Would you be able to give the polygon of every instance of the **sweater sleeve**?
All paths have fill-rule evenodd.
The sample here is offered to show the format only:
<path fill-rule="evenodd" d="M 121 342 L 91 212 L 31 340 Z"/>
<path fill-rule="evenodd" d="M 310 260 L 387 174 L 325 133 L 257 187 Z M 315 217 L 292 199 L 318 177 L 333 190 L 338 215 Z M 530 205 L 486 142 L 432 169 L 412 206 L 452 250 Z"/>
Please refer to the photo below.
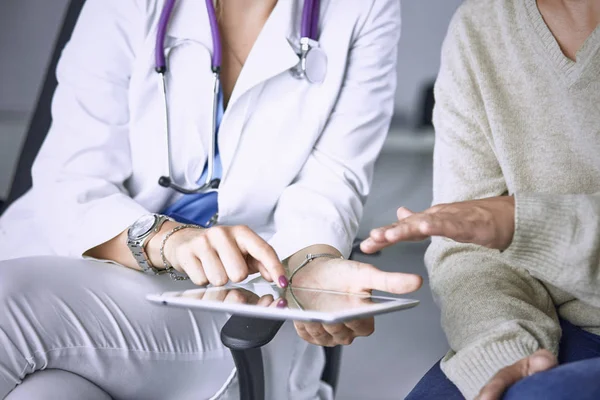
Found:
<path fill-rule="evenodd" d="M 433 295 L 441 309 L 443 328 L 447 336 L 451 349 L 442 361 L 442 370 L 467 398 L 473 398 L 491 377 L 502 368 L 524 358 L 540 348 L 546 348 L 556 353 L 560 334 L 560 328 L 553 303 L 545 287 L 517 263 L 509 263 L 501 252 L 472 245 L 462 244 L 441 238 L 434 238 L 426 254 L 426 261 Z M 474 50 L 483 51 L 477 41 L 476 24 L 470 24 L 462 13 L 463 7 L 454 17 L 442 50 L 442 63 L 435 90 L 436 104 L 434 115 L 436 142 L 434 154 L 434 204 L 462 201 L 504 195 L 508 190 L 501 168 L 495 155 L 483 98 L 477 82 L 486 71 L 475 67 L 473 60 Z"/>
<path fill-rule="evenodd" d="M 528 270 L 532 275 L 565 291 L 595 307 L 600 307 L 600 193 L 568 195 L 516 193 L 516 228 L 512 244 L 504 254 L 510 261 L 518 263 Z"/>

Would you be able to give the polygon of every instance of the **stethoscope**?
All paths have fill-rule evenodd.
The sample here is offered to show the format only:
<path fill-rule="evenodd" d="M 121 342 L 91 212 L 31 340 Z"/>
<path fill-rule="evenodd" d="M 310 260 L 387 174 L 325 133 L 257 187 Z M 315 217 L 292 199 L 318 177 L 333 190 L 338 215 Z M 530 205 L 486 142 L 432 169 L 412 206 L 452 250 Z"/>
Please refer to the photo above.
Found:
<path fill-rule="evenodd" d="M 176 0 L 166 0 L 159 21 L 155 51 L 155 69 L 159 76 L 159 84 L 163 99 L 168 157 L 168 176 L 161 176 L 158 183 L 163 187 L 173 189 L 183 194 L 192 194 L 216 192 L 220 184 L 220 180 L 214 178 L 217 135 L 217 119 L 219 103 L 221 58 L 222 49 L 218 23 L 213 0 L 205 0 L 212 34 L 213 50 L 211 61 L 211 68 L 213 75 L 212 135 L 207 164 L 207 172 L 205 181 L 198 187 L 187 187 L 187 183 L 181 184 L 173 181 L 172 147 L 169 118 L 169 109 L 167 91 L 167 62 L 171 48 L 165 49 L 166 31 L 175 6 Z M 327 57 L 316 41 L 320 6 L 320 0 L 304 0 L 301 27 L 299 62 L 291 71 L 292 75 L 299 79 L 305 79 L 311 83 L 322 83 L 325 77 L 327 65 Z"/>

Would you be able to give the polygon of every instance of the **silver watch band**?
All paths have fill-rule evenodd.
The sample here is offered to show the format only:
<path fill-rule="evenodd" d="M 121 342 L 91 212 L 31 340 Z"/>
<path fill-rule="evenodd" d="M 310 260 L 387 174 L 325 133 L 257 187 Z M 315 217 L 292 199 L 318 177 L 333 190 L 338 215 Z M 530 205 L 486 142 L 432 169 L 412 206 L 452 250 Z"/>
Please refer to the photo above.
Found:
<path fill-rule="evenodd" d="M 159 232 L 163 224 L 167 221 L 173 221 L 170 217 L 158 214 L 154 214 L 156 219 L 152 229 L 148 233 L 141 237 L 136 239 L 128 238 L 127 244 L 134 258 L 142 270 L 143 272 L 154 275 L 160 275 L 165 273 L 168 271 L 158 269 L 152 265 L 145 250 L 145 246 L 156 233 Z"/>
<path fill-rule="evenodd" d="M 165 270 L 160 270 L 154 267 L 150 261 L 145 251 L 143 246 L 134 245 L 132 246 L 130 245 L 129 247 L 136 261 L 143 271 L 144 272 L 149 274 L 158 275 L 168 272 Z"/>

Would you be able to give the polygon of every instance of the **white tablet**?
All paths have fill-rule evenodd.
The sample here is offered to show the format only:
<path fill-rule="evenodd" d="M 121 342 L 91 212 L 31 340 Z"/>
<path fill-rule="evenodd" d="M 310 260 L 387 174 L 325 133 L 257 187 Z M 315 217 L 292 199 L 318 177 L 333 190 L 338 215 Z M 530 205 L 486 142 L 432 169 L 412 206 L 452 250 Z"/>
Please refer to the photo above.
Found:
<path fill-rule="evenodd" d="M 148 295 L 147 299 L 158 304 L 183 308 L 223 312 L 269 319 L 290 320 L 330 323 L 337 323 L 415 307 L 420 302 L 412 299 L 393 297 L 350 294 L 317 289 L 295 288 L 281 289 L 274 285 L 266 283 L 251 283 L 219 287 L 201 288 L 177 292 Z"/>

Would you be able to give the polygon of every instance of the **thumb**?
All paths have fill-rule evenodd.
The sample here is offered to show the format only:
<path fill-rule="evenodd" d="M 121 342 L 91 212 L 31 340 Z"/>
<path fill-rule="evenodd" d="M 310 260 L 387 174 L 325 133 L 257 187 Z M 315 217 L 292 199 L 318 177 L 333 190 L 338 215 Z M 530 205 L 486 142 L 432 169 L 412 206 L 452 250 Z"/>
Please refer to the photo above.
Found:
<path fill-rule="evenodd" d="M 398 220 L 402 220 L 411 216 L 415 213 L 405 207 L 400 207 L 397 211 L 397 216 Z"/>
<path fill-rule="evenodd" d="M 557 365 L 556 357 L 547 350 L 543 349 L 537 351 L 531 355 L 518 361 L 511 365 L 500 370 L 486 385 L 481 391 L 476 400 L 495 400 L 501 397 L 504 392 L 511 386 L 520 380 L 535 373 L 547 370 Z"/>
<path fill-rule="evenodd" d="M 542 349 L 537 351 L 529 357 L 528 369 L 527 374 L 531 375 L 535 373 L 545 371 L 551 369 L 557 365 L 557 358 L 549 351 L 545 349 Z"/>
<path fill-rule="evenodd" d="M 364 289 L 371 291 L 376 290 L 397 294 L 403 294 L 413 292 L 419 289 L 422 284 L 422 279 L 419 275 L 395 272 L 388 272 L 382 271 L 375 267 L 370 265 L 364 267 L 361 272 L 363 275 L 361 280 L 366 287 Z"/>

